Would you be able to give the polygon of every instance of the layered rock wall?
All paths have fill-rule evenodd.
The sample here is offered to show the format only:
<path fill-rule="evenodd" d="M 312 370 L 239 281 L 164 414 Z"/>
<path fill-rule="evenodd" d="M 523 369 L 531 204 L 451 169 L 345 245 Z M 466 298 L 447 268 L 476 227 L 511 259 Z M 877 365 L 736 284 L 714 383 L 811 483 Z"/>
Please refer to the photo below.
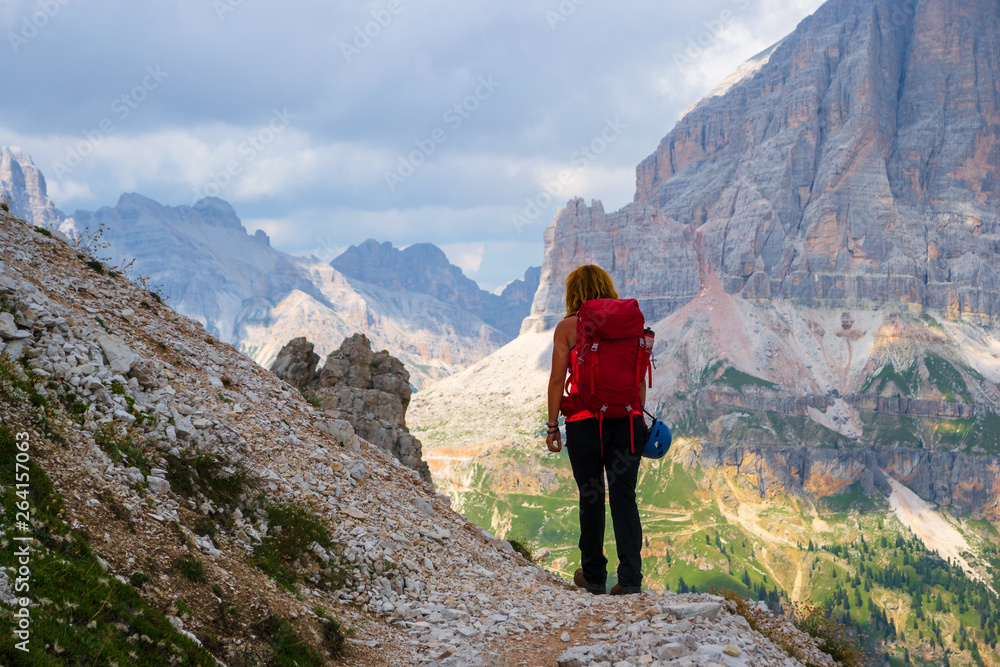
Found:
<path fill-rule="evenodd" d="M 845 493 L 854 483 L 860 483 L 866 495 L 872 495 L 877 488 L 887 495 L 892 492 L 885 478 L 886 473 L 904 484 L 924 500 L 950 507 L 953 511 L 1000 521 L 1000 464 L 995 457 L 974 456 L 961 453 L 899 448 L 838 448 L 780 447 L 704 444 L 682 450 L 681 460 L 684 465 L 708 468 L 729 468 L 744 476 L 757 487 L 762 498 L 775 491 L 806 495 L 815 498 Z"/>
<path fill-rule="evenodd" d="M 874 308 L 889 302 L 944 309 L 955 315 L 986 322 L 1000 314 L 1000 83 L 999 4 L 975 0 L 917 2 L 833 0 L 801 23 L 797 30 L 750 63 L 741 80 L 695 105 L 638 168 L 635 202 L 609 215 L 598 202 L 571 201 L 548 229 L 542 279 L 525 331 L 551 326 L 561 314 L 565 275 L 575 266 L 593 261 L 607 268 L 626 295 L 640 299 L 651 322 L 665 317 L 699 292 L 709 270 L 718 275 L 726 292 L 752 299 L 778 298 L 817 307 Z"/>

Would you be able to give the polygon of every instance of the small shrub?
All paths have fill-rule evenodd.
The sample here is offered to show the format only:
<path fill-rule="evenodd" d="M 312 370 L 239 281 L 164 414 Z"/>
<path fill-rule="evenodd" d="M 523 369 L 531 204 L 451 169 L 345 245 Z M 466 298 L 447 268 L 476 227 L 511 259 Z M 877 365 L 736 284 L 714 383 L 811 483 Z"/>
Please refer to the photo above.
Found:
<path fill-rule="evenodd" d="M 178 598 L 174 603 L 177 610 L 180 615 L 193 616 L 193 611 L 187 603 L 182 598 Z"/>
<path fill-rule="evenodd" d="M 46 237 L 52 238 L 52 234 L 49 230 L 39 226 L 34 226 L 34 230 L 38 233 Z"/>
<path fill-rule="evenodd" d="M 313 646 L 300 636 L 289 622 L 280 616 L 274 615 L 264 624 L 263 633 L 273 652 L 273 658 L 266 664 L 278 667 L 324 667 L 326 663 Z"/>
<path fill-rule="evenodd" d="M 199 518 L 195 521 L 194 532 L 199 535 L 208 536 L 214 539 L 217 535 L 218 531 L 218 527 L 215 521 L 206 516 L 199 516 Z"/>
<path fill-rule="evenodd" d="M 99 317 L 95 317 L 96 322 L 100 325 L 105 332 L 110 334 L 113 333 L 111 329 L 108 326 L 103 320 L 103 319 Z"/>
<path fill-rule="evenodd" d="M 129 578 L 130 584 L 136 588 L 142 588 L 150 582 L 151 578 L 148 574 L 141 572 L 134 572 Z"/>
<path fill-rule="evenodd" d="M 227 375 L 223 375 L 220 379 L 224 387 L 229 388 L 232 386 L 233 382 L 229 376 Z"/>
<path fill-rule="evenodd" d="M 103 265 L 100 261 L 91 259 L 85 262 L 85 265 L 101 275 L 105 275 L 105 270 Z"/>
<path fill-rule="evenodd" d="M 332 658 L 337 658 L 343 656 L 346 638 L 354 634 L 353 629 L 345 629 L 339 620 L 328 615 L 322 607 L 316 606 L 312 610 L 321 620 L 323 628 L 321 634 L 323 645 L 327 650 Z"/>
<path fill-rule="evenodd" d="M 795 626 L 800 630 L 823 641 L 818 648 L 832 657 L 843 667 L 864 667 L 871 664 L 870 659 L 857 636 L 852 633 L 847 627 L 827 617 L 822 609 L 812 605 L 795 605 Z"/>
<path fill-rule="evenodd" d="M 188 497 L 195 497 L 199 492 L 214 503 L 238 508 L 243 497 L 253 486 L 249 470 L 243 465 L 218 458 L 209 452 L 192 457 L 184 458 L 171 455 L 167 457 L 167 478 L 174 490 Z"/>
<path fill-rule="evenodd" d="M 5 212 L 9 212 L 10 210 L 9 206 L 10 202 L 9 196 L 5 193 L 0 193 L 0 208 Z"/>
<path fill-rule="evenodd" d="M 523 556 L 527 561 L 534 563 L 535 561 L 533 557 L 533 551 L 530 544 L 526 539 L 516 538 L 507 538 L 513 550 Z"/>
<path fill-rule="evenodd" d="M 177 566 L 181 573 L 190 580 L 196 582 L 200 582 L 204 580 L 205 576 L 205 571 L 203 563 L 198 559 L 194 557 L 183 557 L 177 560 Z"/>
<path fill-rule="evenodd" d="M 297 579 L 294 563 L 310 553 L 309 546 L 315 542 L 328 549 L 333 545 L 323 521 L 301 504 L 289 502 L 276 504 L 266 503 L 263 508 L 268 520 L 269 529 L 267 535 L 255 548 L 250 563 L 266 573 L 278 584 L 290 590 Z M 342 571 L 333 566 L 327 573 L 327 579 L 337 579 L 340 584 L 344 579 Z"/>
<path fill-rule="evenodd" d="M 146 475 L 150 475 L 150 470 L 153 466 L 153 460 L 145 447 L 135 441 L 129 431 L 112 423 L 102 425 L 94 434 L 95 441 L 99 448 L 117 465 L 135 466 Z"/>

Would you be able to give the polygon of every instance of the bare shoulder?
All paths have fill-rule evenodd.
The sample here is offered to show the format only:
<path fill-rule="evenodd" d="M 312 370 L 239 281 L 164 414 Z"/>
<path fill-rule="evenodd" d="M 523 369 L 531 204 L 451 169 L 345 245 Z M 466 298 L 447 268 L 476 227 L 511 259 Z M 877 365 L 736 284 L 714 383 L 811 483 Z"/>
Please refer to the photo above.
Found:
<path fill-rule="evenodd" d="M 571 347 L 575 343 L 576 331 L 576 323 L 577 317 L 574 315 L 560 321 L 556 326 L 554 332 L 554 342 L 564 344 L 567 348 Z"/>

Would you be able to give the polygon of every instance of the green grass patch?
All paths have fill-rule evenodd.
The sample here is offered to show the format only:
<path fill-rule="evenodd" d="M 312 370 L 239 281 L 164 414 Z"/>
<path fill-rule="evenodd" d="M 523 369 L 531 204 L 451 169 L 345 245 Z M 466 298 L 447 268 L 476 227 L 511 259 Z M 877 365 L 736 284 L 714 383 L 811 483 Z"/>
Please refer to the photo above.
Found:
<path fill-rule="evenodd" d="M 778 385 L 774 383 L 738 370 L 733 367 L 727 367 L 720 377 L 715 382 L 730 387 L 738 391 L 742 391 L 746 387 L 756 387 L 773 388 Z"/>
<path fill-rule="evenodd" d="M 919 424 L 915 418 L 907 415 L 883 413 L 861 413 L 864 434 L 879 446 L 896 446 L 909 448 L 920 447 L 923 440 L 920 434 Z"/>
<path fill-rule="evenodd" d="M 13 610 L 0 607 L 0 655 L 19 658 L 17 664 L 32 667 L 47 667 L 117 663 L 121 665 L 162 664 L 173 659 L 178 664 L 214 667 L 215 661 L 207 651 L 179 633 L 167 620 L 162 612 L 146 603 L 133 586 L 123 583 L 103 571 L 85 538 L 80 532 L 71 530 L 61 519 L 62 501 L 39 465 L 31 459 L 25 464 L 31 484 L 20 497 L 14 483 L 15 465 L 0 466 L 0 502 L 5 510 L 0 516 L 0 526 L 9 535 L 25 535 L 14 527 L 18 503 L 27 501 L 31 508 L 30 534 L 32 538 L 30 589 L 27 593 L 32 601 L 29 652 L 24 653 L 14 648 L 19 639 L 12 634 Z M 14 433 L 6 426 L 0 426 L 0 460 L 14 462 L 18 452 Z M 0 564 L 11 572 L 18 564 L 13 545 L 9 544 L 0 553 Z M 145 637 L 149 640 L 129 641 L 132 636 Z"/>
<path fill-rule="evenodd" d="M 39 226 L 34 226 L 33 228 L 36 232 L 45 237 L 52 238 L 52 234 L 49 230 Z"/>
<path fill-rule="evenodd" d="M 176 564 L 180 573 L 190 580 L 196 582 L 201 582 L 205 580 L 205 571 L 204 564 L 198 558 L 191 556 L 179 558 Z"/>
<path fill-rule="evenodd" d="M 287 590 L 294 591 L 294 585 L 298 578 L 295 567 L 295 562 L 307 559 L 319 559 L 309 548 L 315 542 L 325 549 L 333 548 L 333 543 L 323 521 L 302 504 L 292 502 L 274 503 L 263 501 L 263 508 L 269 525 L 267 534 L 254 550 L 250 562 L 270 576 L 274 581 Z M 341 585 L 344 580 L 345 563 L 332 560 L 323 576 L 324 580 Z"/>
<path fill-rule="evenodd" d="M 979 533 L 984 533 L 989 536 L 995 538 L 1000 537 L 1000 532 L 991 522 L 984 519 L 977 519 L 973 518 L 967 520 L 968 527 Z"/>
<path fill-rule="evenodd" d="M 935 330 L 939 332 L 943 332 L 944 330 L 943 326 L 933 317 L 927 313 L 921 315 L 920 320 L 929 328 Z"/>
<path fill-rule="evenodd" d="M 867 496 L 860 482 L 853 482 L 844 493 L 825 497 L 821 500 L 832 510 L 841 513 L 855 510 L 864 513 L 884 509 L 884 504 L 873 498 Z"/>
<path fill-rule="evenodd" d="M 273 652 L 273 656 L 267 664 L 271 667 L 325 667 L 326 662 L 314 647 L 299 635 L 291 624 L 281 616 L 273 615 L 264 629 L 263 635 Z"/>
<path fill-rule="evenodd" d="M 921 381 L 918 367 L 915 361 L 908 368 L 898 372 L 890 361 L 878 374 L 865 381 L 860 393 L 881 395 L 887 384 L 893 383 L 903 395 L 909 397 L 915 396 L 919 390 Z"/>
<path fill-rule="evenodd" d="M 102 424 L 94 434 L 95 441 L 98 446 L 112 461 L 116 466 L 129 467 L 137 467 L 144 475 L 148 475 L 155 462 L 151 450 L 139 443 L 128 430 L 114 423 Z"/>
<path fill-rule="evenodd" d="M 929 375 L 929 379 L 941 393 L 947 402 L 956 402 L 972 403 L 972 398 L 961 372 L 951 363 L 942 357 L 931 353 L 924 358 L 924 363 Z"/>
<path fill-rule="evenodd" d="M 977 415 L 965 441 L 968 450 L 975 450 L 992 455 L 1000 455 L 1000 416 L 993 412 L 985 412 Z"/>
<path fill-rule="evenodd" d="M 724 367 L 724 363 L 721 359 L 701 369 L 700 380 L 699 384 L 703 386 L 708 386 L 715 382 L 720 370 Z"/>

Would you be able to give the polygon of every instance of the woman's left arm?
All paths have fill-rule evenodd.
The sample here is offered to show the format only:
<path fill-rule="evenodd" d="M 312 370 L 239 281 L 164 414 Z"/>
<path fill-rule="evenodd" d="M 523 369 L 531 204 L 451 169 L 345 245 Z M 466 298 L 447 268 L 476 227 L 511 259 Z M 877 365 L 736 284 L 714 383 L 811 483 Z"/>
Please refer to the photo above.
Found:
<path fill-rule="evenodd" d="M 548 423 L 557 423 L 568 365 L 570 348 L 566 328 L 571 325 L 564 319 L 556 326 L 553 336 L 553 348 L 551 368 L 547 394 Z M 561 452 L 562 445 L 560 432 L 549 432 L 546 442 L 548 449 L 553 452 Z"/>

